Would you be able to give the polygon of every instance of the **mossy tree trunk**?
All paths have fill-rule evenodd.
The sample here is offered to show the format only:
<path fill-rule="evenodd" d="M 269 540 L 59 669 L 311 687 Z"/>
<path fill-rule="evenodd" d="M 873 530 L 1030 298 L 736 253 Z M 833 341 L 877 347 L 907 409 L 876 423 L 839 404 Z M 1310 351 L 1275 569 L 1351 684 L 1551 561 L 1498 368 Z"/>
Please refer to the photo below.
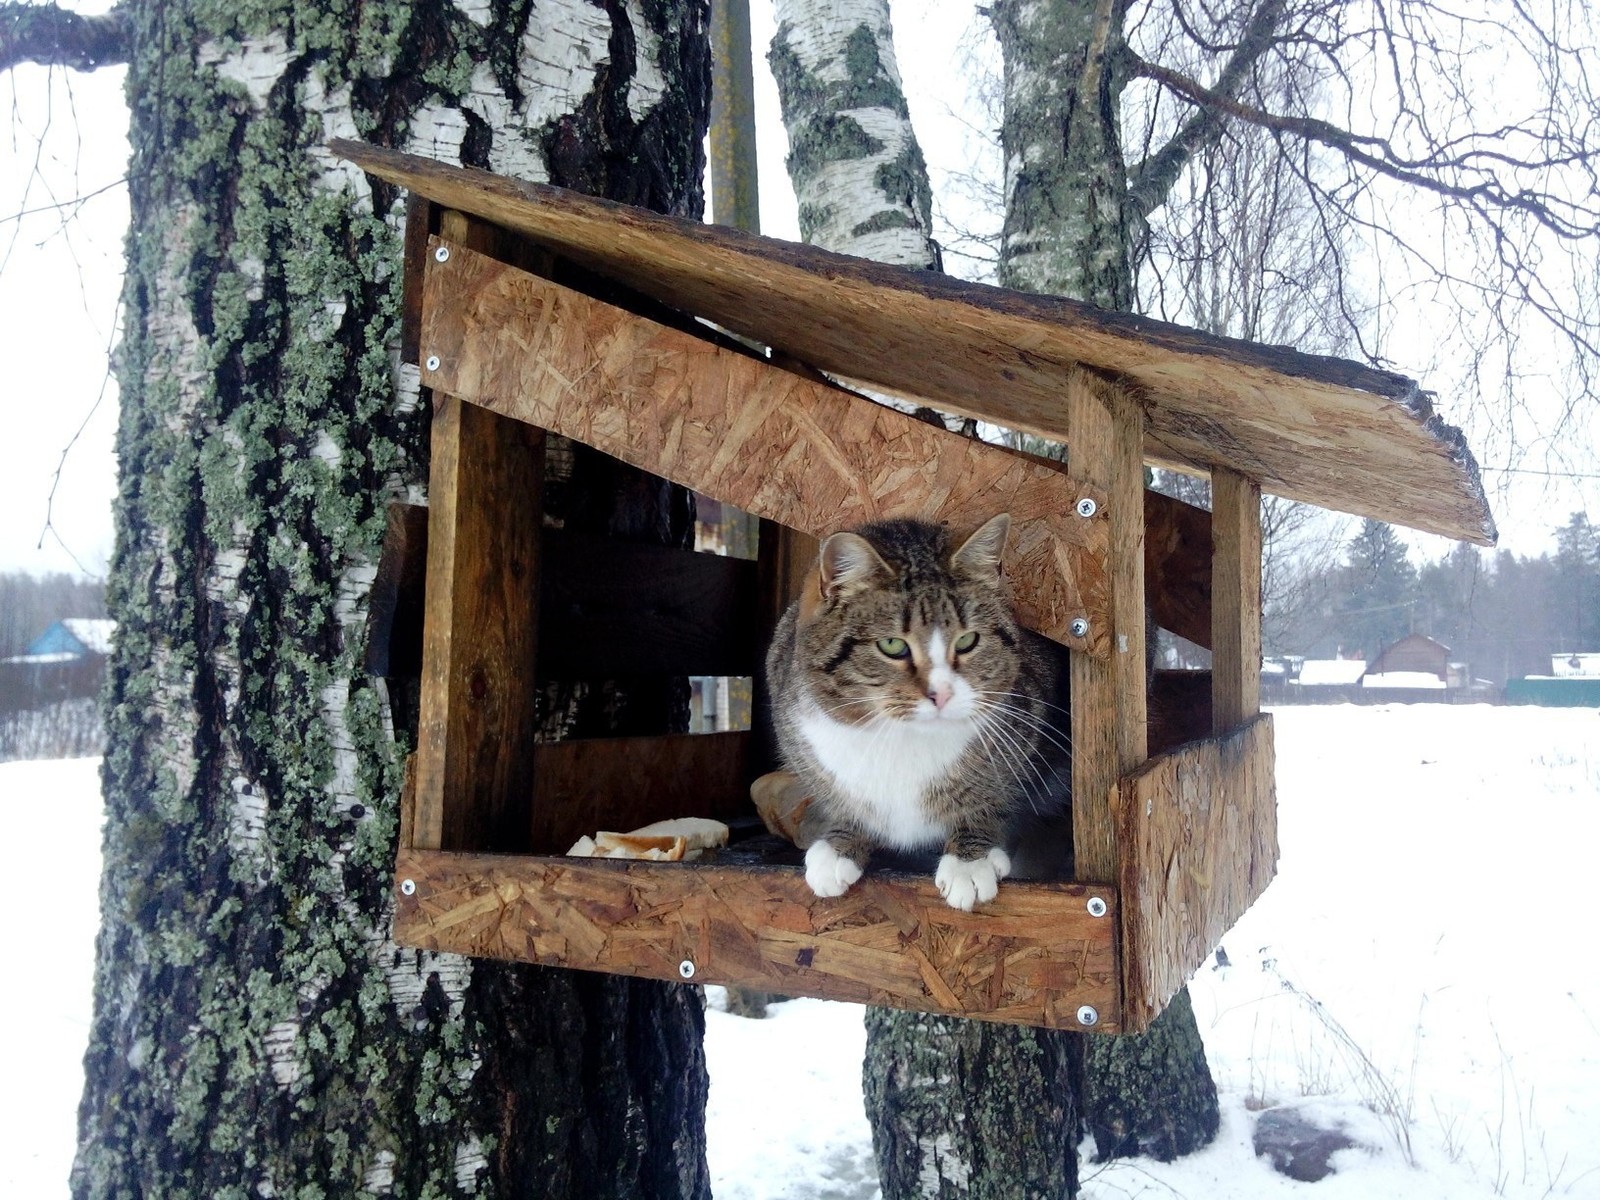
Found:
<path fill-rule="evenodd" d="M 402 753 L 382 688 L 361 675 L 364 611 L 389 497 L 417 495 L 426 479 L 427 414 L 415 370 L 397 364 L 400 197 L 326 154 L 327 137 L 353 136 L 677 213 L 698 214 L 709 71 L 703 0 L 317 4 L 128 0 L 119 19 L 125 41 L 93 62 L 127 60 L 132 146 L 118 513 L 109 610 L 120 623 L 108 692 L 103 918 L 73 1192 L 78 1197 L 437 1196 L 706 1197 L 701 1003 L 693 990 L 481 963 L 401 949 L 388 939 L 390 878 Z M 682 539 L 684 496 L 574 455 L 566 514 L 625 536 Z M 664 729 L 681 707 L 669 693 L 632 706 L 631 722 Z M 563 719 L 565 725 L 601 722 L 610 700 Z"/>

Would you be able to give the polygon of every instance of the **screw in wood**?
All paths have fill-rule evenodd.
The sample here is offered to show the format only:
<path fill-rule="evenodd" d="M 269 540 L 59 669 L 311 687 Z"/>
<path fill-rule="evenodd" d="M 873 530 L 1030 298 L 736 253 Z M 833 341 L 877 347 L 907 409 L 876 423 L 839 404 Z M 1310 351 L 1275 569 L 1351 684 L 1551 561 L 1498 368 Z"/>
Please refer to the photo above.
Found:
<path fill-rule="evenodd" d="M 1092 896 L 1087 901 L 1087 910 L 1090 915 L 1096 917 L 1102 917 L 1106 915 L 1108 907 L 1105 900 L 1101 897 L 1097 896 Z"/>
<path fill-rule="evenodd" d="M 447 262 L 450 256 L 450 251 L 448 247 L 441 245 L 435 249 L 434 256 L 439 263 L 443 263 Z"/>
<path fill-rule="evenodd" d="M 1082 1005 L 1077 1012 L 1077 1019 L 1080 1025 L 1091 1026 L 1098 1022 L 1098 1012 L 1092 1005 Z"/>
<path fill-rule="evenodd" d="M 425 365 L 427 370 L 431 372 L 439 370 L 441 363 L 441 359 L 436 355 L 430 355 L 426 360 Z"/>
<path fill-rule="evenodd" d="M 1075 509 L 1078 515 L 1083 518 L 1089 518 L 1094 516 L 1097 511 L 1097 503 L 1093 498 L 1085 497 L 1078 500 Z"/>
<path fill-rule="evenodd" d="M 400 889 L 403 895 L 409 896 L 414 895 L 417 889 L 414 880 L 410 879 L 406 879 L 401 882 Z"/>
<path fill-rule="evenodd" d="M 1090 627 L 1089 622 L 1086 618 L 1080 617 L 1074 619 L 1071 623 L 1069 628 L 1072 635 L 1076 637 L 1082 638 L 1087 636 Z"/>
<path fill-rule="evenodd" d="M 679 973 L 682 978 L 686 979 L 690 979 L 695 975 L 696 969 L 694 964 L 691 960 L 685 959 L 680 962 L 679 967 Z"/>

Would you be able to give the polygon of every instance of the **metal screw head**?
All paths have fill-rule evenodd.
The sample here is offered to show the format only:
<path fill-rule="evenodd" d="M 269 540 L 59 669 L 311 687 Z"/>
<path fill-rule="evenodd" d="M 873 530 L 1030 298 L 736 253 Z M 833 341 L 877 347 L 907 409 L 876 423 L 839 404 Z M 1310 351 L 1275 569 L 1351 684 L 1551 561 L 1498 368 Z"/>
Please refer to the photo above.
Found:
<path fill-rule="evenodd" d="M 694 964 L 691 960 L 686 959 L 681 961 L 678 968 L 680 976 L 685 979 L 690 979 L 696 974 L 696 968 Z"/>
<path fill-rule="evenodd" d="M 444 263 L 448 261 L 450 257 L 450 251 L 448 247 L 441 245 L 436 248 L 434 252 L 435 259 L 440 263 Z"/>
<path fill-rule="evenodd" d="M 1097 503 L 1093 498 L 1085 497 L 1078 500 L 1075 507 L 1075 511 L 1080 517 L 1087 518 L 1093 517 L 1097 511 Z"/>
<path fill-rule="evenodd" d="M 427 370 L 431 372 L 439 370 L 441 363 L 441 359 L 436 355 L 430 355 L 426 360 L 425 365 Z"/>
<path fill-rule="evenodd" d="M 1090 915 L 1096 917 L 1102 917 L 1106 915 L 1108 907 L 1104 898 L 1097 896 L 1092 896 L 1087 901 L 1087 910 Z"/>
<path fill-rule="evenodd" d="M 1098 1022 L 1098 1012 L 1092 1005 L 1082 1005 L 1077 1012 L 1077 1019 L 1080 1025 L 1087 1026 L 1092 1026 Z"/>
<path fill-rule="evenodd" d="M 1089 621 L 1084 617 L 1074 618 L 1069 627 L 1070 631 L 1073 636 L 1081 638 L 1086 637 L 1089 631 L 1090 627 Z"/>
<path fill-rule="evenodd" d="M 403 895 L 409 896 L 414 895 L 417 889 L 414 880 L 410 879 L 406 879 L 401 882 L 400 889 Z"/>

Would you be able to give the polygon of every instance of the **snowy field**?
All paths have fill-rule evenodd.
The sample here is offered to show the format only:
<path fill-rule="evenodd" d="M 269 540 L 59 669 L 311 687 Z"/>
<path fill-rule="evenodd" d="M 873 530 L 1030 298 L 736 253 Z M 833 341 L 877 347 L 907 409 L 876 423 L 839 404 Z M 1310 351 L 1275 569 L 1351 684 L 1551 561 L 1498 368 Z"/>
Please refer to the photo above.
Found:
<path fill-rule="evenodd" d="M 1191 990 L 1223 1101 L 1223 1130 L 1214 1146 L 1177 1164 L 1085 1162 L 1085 1196 L 1098 1200 L 1132 1197 L 1458 1200 L 1600 1196 L 1600 962 L 1592 885 L 1600 826 L 1600 711 L 1394 706 L 1282 709 L 1277 714 L 1282 858 L 1278 880 L 1224 942 L 1231 966 L 1201 968 Z M 11 869 L 0 877 L 14 961 L 56 990 L 45 1004 L 14 976 L 0 992 L 9 1086 L 0 1097 L 0 1197 L 65 1197 L 88 1017 L 99 849 L 96 762 L 0 764 L 0 810 L 15 836 Z M 858 1007 L 801 1000 L 775 1006 L 766 1022 L 709 1013 L 710 1155 L 717 1200 L 867 1199 L 877 1194 L 869 1137 L 858 1094 L 863 1031 Z M 1314 1185 L 1284 1179 L 1251 1151 L 1259 1112 L 1285 1104 L 1344 1126 L 1362 1148 L 1335 1154 L 1336 1173 Z"/>

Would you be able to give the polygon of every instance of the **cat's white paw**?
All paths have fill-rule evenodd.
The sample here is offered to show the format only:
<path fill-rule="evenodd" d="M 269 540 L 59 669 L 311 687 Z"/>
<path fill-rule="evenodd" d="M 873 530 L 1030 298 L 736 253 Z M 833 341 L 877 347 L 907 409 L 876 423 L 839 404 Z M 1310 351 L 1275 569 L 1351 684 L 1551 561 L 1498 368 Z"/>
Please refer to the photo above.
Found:
<path fill-rule="evenodd" d="M 951 907 L 970 912 L 976 903 L 986 903 L 997 896 L 999 881 L 1009 875 L 1011 868 L 1009 856 L 1002 848 L 995 847 L 990 849 L 985 857 L 973 860 L 964 860 L 953 854 L 946 854 L 941 857 L 935 877 L 936 887 Z"/>
<path fill-rule="evenodd" d="M 806 882 L 818 897 L 829 898 L 842 896 L 862 876 L 862 868 L 852 860 L 840 854 L 824 838 L 810 845 L 805 857 Z"/>

